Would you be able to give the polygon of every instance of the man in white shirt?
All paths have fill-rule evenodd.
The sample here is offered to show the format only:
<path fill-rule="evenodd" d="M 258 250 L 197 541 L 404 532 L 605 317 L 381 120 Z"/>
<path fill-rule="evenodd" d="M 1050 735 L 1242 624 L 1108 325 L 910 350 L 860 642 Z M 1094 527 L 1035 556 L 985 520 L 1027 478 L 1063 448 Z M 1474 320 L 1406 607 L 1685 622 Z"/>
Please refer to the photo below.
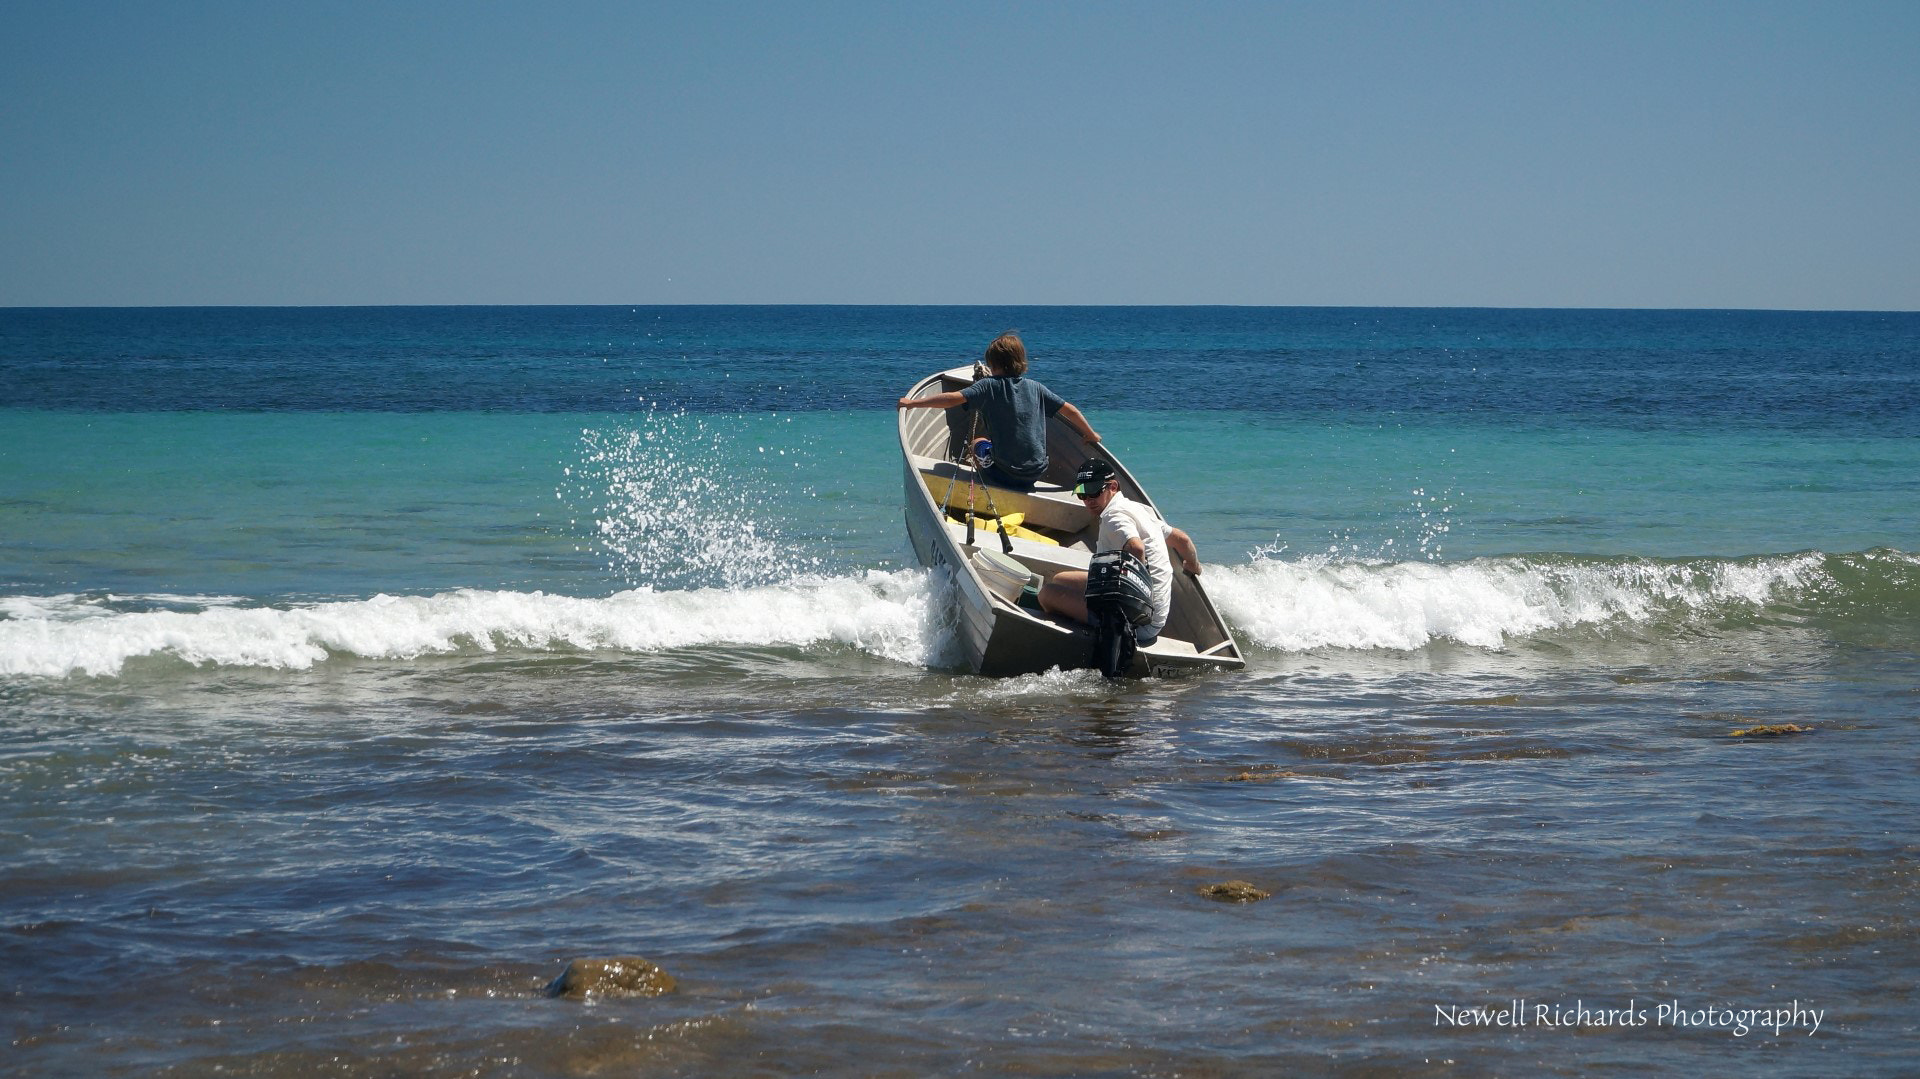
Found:
<path fill-rule="evenodd" d="M 1135 642 L 1144 646 L 1156 639 L 1169 618 L 1173 581 L 1172 556 L 1177 556 L 1186 572 L 1196 576 L 1202 572 L 1195 546 L 1187 534 L 1165 522 L 1150 506 L 1127 499 L 1120 491 L 1116 472 L 1106 460 L 1095 459 L 1084 465 L 1075 478 L 1074 493 L 1099 520 L 1098 551 L 1124 549 L 1146 563 L 1151 589 L 1153 614 L 1147 624 L 1134 628 Z M 1086 599 L 1087 572 L 1071 570 L 1058 572 L 1041 590 L 1039 600 L 1044 610 L 1089 623 Z"/>

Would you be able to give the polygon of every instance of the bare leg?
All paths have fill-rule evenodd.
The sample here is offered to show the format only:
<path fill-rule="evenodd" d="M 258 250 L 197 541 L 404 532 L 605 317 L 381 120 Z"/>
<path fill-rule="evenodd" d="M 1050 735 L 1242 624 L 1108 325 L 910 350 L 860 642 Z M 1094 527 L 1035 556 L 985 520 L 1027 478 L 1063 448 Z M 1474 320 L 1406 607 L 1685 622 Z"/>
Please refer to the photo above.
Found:
<path fill-rule="evenodd" d="M 1066 570 L 1055 574 L 1040 590 L 1039 601 L 1042 608 L 1051 613 L 1063 615 L 1083 623 L 1088 621 L 1086 599 L 1087 575 L 1086 571 Z"/>

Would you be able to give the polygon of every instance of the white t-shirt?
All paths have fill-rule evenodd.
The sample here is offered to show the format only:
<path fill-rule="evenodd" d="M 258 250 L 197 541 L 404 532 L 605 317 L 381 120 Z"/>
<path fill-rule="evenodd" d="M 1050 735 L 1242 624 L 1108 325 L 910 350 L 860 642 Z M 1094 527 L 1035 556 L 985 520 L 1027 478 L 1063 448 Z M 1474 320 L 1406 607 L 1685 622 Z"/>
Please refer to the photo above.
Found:
<path fill-rule="evenodd" d="M 1166 537 L 1173 530 L 1152 508 L 1142 503 L 1134 503 L 1117 490 L 1101 515 L 1097 551 L 1121 550 L 1129 539 L 1140 539 L 1146 551 L 1145 563 L 1147 567 L 1152 595 L 1153 614 L 1150 624 L 1155 630 L 1164 627 L 1170 615 L 1173 573 Z"/>

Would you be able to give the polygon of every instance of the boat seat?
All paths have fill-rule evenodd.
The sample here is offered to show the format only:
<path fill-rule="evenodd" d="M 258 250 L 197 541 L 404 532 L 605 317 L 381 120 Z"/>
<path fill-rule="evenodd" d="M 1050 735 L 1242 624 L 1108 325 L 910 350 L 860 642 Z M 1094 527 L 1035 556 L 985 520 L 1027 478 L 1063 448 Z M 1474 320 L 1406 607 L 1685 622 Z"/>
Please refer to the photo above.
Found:
<path fill-rule="evenodd" d="M 979 483 L 983 487 L 989 487 L 996 492 L 1004 491 L 1013 496 L 1038 498 L 1083 511 L 1083 506 L 1067 486 L 1042 480 L 1028 491 L 1016 491 L 997 484 Z M 932 457 L 913 455 L 914 467 L 924 476 L 935 482 L 943 483 L 949 480 L 964 484 L 972 478 L 971 469 L 950 461 Z"/>

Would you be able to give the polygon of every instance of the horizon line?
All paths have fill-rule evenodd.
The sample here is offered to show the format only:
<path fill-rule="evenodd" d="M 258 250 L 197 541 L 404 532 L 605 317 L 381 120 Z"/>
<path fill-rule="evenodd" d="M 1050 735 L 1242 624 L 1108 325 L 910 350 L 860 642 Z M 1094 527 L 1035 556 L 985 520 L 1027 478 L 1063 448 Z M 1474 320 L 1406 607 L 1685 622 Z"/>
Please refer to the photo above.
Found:
<path fill-rule="evenodd" d="M 0 311 L 271 310 L 307 310 L 549 308 L 912 308 L 979 309 L 983 308 L 1152 309 L 1335 310 L 1656 312 L 1844 314 L 1920 314 L 1920 307 L 1904 309 L 1797 307 L 1632 307 L 1612 305 L 1262 304 L 1228 303 L 940 303 L 762 302 L 710 301 L 705 302 L 483 303 L 334 303 L 298 304 L 251 303 L 107 304 L 0 304 Z"/>

